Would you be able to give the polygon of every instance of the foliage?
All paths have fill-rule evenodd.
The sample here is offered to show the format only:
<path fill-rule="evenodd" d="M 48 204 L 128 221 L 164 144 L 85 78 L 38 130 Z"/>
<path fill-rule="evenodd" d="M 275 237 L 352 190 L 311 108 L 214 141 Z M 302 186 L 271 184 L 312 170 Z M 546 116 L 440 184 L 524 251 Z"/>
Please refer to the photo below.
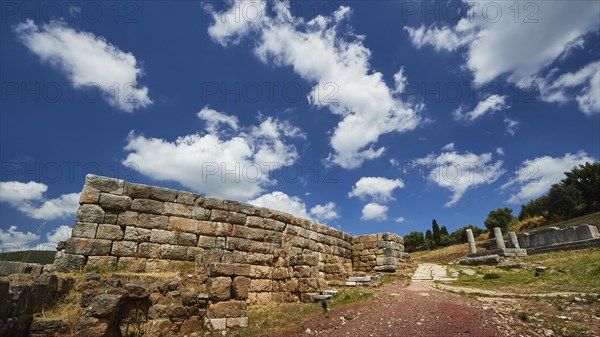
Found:
<path fill-rule="evenodd" d="M 29 263 L 47 264 L 51 264 L 54 262 L 54 258 L 56 254 L 56 251 L 35 251 L 32 250 L 28 251 L 20 251 L 14 252 L 0 253 L 0 261 L 13 261 Z"/>
<path fill-rule="evenodd" d="M 473 233 L 473 236 L 476 237 L 480 235 L 480 234 L 484 232 L 484 230 L 476 226 L 472 225 L 468 225 L 457 229 L 457 230 L 453 231 L 450 235 L 456 243 L 464 243 L 468 242 L 467 234 L 466 231 L 467 229 L 471 229 Z"/>
<path fill-rule="evenodd" d="M 501 232 L 506 232 L 510 227 L 511 223 L 513 223 L 515 219 L 512 213 L 512 209 L 508 208 L 500 208 L 489 212 L 488 216 L 484 223 L 487 229 L 493 234 L 493 228 L 498 227 L 503 231 Z"/>
<path fill-rule="evenodd" d="M 565 172 L 565 177 L 560 183 L 553 185 L 547 194 L 539 198 L 529 201 L 527 204 L 523 205 L 519 214 L 519 220 L 523 221 L 529 218 L 543 216 L 549 224 L 562 221 L 570 218 L 589 214 L 600 211 L 600 162 L 588 163 L 574 167 L 570 172 Z"/>
<path fill-rule="evenodd" d="M 404 240 L 405 250 L 410 253 L 418 250 L 423 248 L 425 244 L 425 238 L 422 232 L 414 231 L 413 231 L 404 236 Z"/>
<path fill-rule="evenodd" d="M 433 219 L 432 222 L 432 228 L 433 240 L 437 247 L 438 246 L 439 246 L 441 242 L 441 235 L 440 228 L 435 219 Z"/>

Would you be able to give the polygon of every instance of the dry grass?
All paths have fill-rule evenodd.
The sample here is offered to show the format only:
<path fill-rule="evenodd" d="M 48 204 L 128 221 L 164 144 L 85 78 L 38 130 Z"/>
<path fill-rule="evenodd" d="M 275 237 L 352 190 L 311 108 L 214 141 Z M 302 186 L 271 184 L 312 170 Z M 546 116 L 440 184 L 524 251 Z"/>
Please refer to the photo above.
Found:
<path fill-rule="evenodd" d="M 468 244 L 467 243 L 445 247 L 434 250 L 428 251 L 424 251 L 411 253 L 411 261 L 418 263 L 429 262 L 442 263 L 446 263 L 465 257 L 469 252 Z"/>
<path fill-rule="evenodd" d="M 542 216 L 536 216 L 538 217 L 529 218 L 519 222 L 518 224 L 514 226 L 513 230 L 517 232 L 521 232 L 533 229 L 539 227 L 545 223 L 546 219 Z"/>

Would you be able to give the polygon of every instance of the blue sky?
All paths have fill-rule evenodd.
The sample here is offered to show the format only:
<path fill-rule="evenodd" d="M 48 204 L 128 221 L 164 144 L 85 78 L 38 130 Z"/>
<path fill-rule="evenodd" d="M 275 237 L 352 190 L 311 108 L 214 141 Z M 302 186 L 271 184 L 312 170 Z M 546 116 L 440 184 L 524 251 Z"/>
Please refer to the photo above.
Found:
<path fill-rule="evenodd" d="M 600 39 L 598 34 L 600 7 L 599 1 L 503 2 L 484 1 L 471 6 L 460 1 L 438 2 L 388 1 L 211 2 L 185 1 L 37 3 L 29 2 L 2 2 L 0 68 L 2 81 L 1 130 L 0 241 L 3 250 L 52 246 L 69 235 L 85 173 L 95 173 L 137 182 L 195 191 L 205 195 L 244 201 L 309 217 L 351 233 L 394 232 L 403 235 L 413 230 L 427 230 L 433 218 L 450 230 L 469 224 L 482 226 L 489 210 L 510 206 L 517 215 L 521 204 L 541 195 L 575 165 L 600 158 Z"/>

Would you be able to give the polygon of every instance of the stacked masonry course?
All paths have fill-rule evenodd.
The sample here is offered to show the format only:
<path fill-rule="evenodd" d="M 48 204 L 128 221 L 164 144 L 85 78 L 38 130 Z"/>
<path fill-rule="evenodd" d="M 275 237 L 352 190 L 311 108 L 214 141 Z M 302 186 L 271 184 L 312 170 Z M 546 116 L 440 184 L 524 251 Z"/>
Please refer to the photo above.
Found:
<path fill-rule="evenodd" d="M 210 302 L 207 315 L 215 329 L 244 324 L 246 304 L 278 302 L 309 301 L 328 286 L 343 285 L 353 271 L 353 257 L 355 264 L 354 269 L 369 272 L 377 270 L 391 271 L 407 257 L 403 252 L 403 239 L 395 234 L 379 234 L 355 237 L 342 231 L 285 213 L 238 202 L 205 197 L 194 193 L 127 182 L 121 180 L 88 174 L 83 188 L 71 238 L 61 245 L 53 266 L 58 272 L 94 266 L 107 270 L 127 270 L 135 272 L 156 272 L 193 267 L 197 271 L 206 276 L 204 285 Z"/>

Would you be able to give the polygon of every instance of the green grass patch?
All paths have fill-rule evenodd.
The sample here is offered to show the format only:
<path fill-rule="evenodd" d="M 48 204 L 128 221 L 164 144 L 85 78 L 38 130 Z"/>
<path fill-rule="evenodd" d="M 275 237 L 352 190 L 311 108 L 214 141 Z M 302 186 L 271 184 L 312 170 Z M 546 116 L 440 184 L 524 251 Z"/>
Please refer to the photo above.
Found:
<path fill-rule="evenodd" d="M 527 263 L 530 267 L 526 269 L 501 269 L 494 266 L 481 266 L 473 268 L 477 273 L 471 276 L 461 273 L 456 281 L 448 283 L 450 285 L 477 288 L 500 291 L 520 293 L 576 292 L 600 294 L 600 249 L 596 248 L 582 250 L 553 252 L 544 254 L 538 254 L 520 258 L 519 261 Z M 539 276 L 535 278 L 535 267 L 541 264 L 548 269 Z M 494 274 L 498 276 L 488 276 Z"/>
<path fill-rule="evenodd" d="M 311 317 L 317 317 L 324 314 L 320 303 L 282 303 L 280 304 L 271 304 L 263 306 L 250 306 L 247 312 L 249 325 L 246 329 L 233 332 L 232 336 L 237 337 L 265 336 L 277 335 L 306 330 L 304 323 L 310 321 Z M 345 305 L 374 298 L 374 294 L 371 290 L 362 288 L 345 288 L 339 291 L 338 295 L 328 301 L 330 310 L 333 312 L 338 308 Z"/>
<path fill-rule="evenodd" d="M 31 263 L 46 264 L 51 264 L 54 262 L 54 258 L 56 254 L 56 251 L 35 251 L 32 250 L 28 251 L 20 251 L 14 252 L 0 253 L 0 261 L 11 261 Z"/>

